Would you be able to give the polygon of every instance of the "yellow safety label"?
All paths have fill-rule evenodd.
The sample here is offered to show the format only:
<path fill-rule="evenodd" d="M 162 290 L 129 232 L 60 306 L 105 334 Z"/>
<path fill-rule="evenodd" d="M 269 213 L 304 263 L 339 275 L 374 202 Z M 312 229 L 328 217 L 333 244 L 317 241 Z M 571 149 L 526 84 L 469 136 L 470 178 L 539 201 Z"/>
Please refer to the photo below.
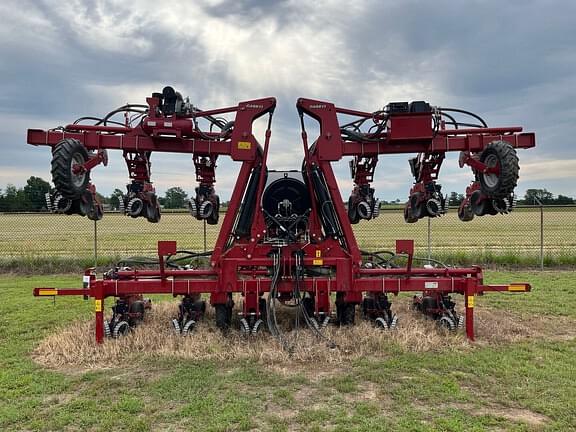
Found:
<path fill-rule="evenodd" d="M 251 142 L 245 141 L 239 141 L 237 145 L 238 150 L 239 149 L 246 150 L 250 150 L 251 148 Z"/>
<path fill-rule="evenodd" d="M 314 259 L 313 261 L 313 265 L 317 265 L 318 266 L 323 265 L 323 260 L 321 259 Z"/>
<path fill-rule="evenodd" d="M 474 296 L 469 296 L 467 302 L 467 307 L 469 308 L 473 308 L 474 306 Z"/>
<path fill-rule="evenodd" d="M 525 285 L 517 285 L 511 284 L 513 285 L 508 285 L 508 291 L 524 292 L 526 289 Z"/>
<path fill-rule="evenodd" d="M 320 258 L 321 256 L 321 250 L 316 250 L 315 253 L 316 258 Z"/>
<path fill-rule="evenodd" d="M 38 295 L 41 296 L 53 296 L 58 295 L 58 290 L 54 289 L 41 289 L 38 291 Z"/>
<path fill-rule="evenodd" d="M 102 300 L 98 299 L 96 299 L 95 302 L 95 312 L 102 312 Z"/>

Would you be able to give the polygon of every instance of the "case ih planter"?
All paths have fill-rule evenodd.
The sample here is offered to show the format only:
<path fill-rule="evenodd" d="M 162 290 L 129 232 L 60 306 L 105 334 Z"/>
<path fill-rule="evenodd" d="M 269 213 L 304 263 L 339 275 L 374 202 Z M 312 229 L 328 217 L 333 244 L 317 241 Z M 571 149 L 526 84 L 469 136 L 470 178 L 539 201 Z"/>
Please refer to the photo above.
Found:
<path fill-rule="evenodd" d="M 462 110 L 434 107 L 425 102 L 391 103 L 377 112 L 364 112 L 341 108 L 325 101 L 298 99 L 296 106 L 300 119 L 304 157 L 300 171 L 271 171 L 267 166 L 275 98 L 266 98 L 242 102 L 235 106 L 202 112 L 169 87 L 147 99 L 147 105 L 125 105 L 101 118 L 82 118 L 63 128 L 51 130 L 28 130 L 28 144 L 51 146 L 53 155 L 52 172 L 57 194 L 48 198 L 55 211 L 84 215 L 96 220 L 103 216 L 94 185 L 90 183 L 90 170 L 107 163 L 107 150 L 121 150 L 131 178 L 123 201 L 123 212 L 132 217 L 146 217 L 151 223 L 160 221 L 160 209 L 150 178 L 150 158 L 154 152 L 192 153 L 198 185 L 195 197 L 188 202 L 192 216 L 211 224 L 218 223 L 220 202 L 214 188 L 217 158 L 227 156 L 240 165 L 238 178 L 207 269 L 193 269 L 178 265 L 176 241 L 159 241 L 157 267 L 151 270 L 117 266 L 98 278 L 93 270 L 86 270 L 82 289 L 35 288 L 34 296 L 77 295 L 95 298 L 96 340 L 102 343 L 104 336 L 118 337 L 140 322 L 150 305 L 142 296 L 150 294 L 169 294 L 183 298 L 172 326 L 181 334 L 189 334 L 201 319 L 207 307 L 200 294 L 209 294 L 209 302 L 215 309 L 216 323 L 223 331 L 231 327 L 235 292 L 242 296 L 239 330 L 251 335 L 266 327 L 273 335 L 281 337 L 276 318 L 277 302 L 298 307 L 307 324 L 317 333 L 331 321 L 343 325 L 354 324 L 357 309 L 377 326 L 389 330 L 397 325 L 388 296 L 415 291 L 414 307 L 451 331 L 465 325 L 467 338 L 474 339 L 474 297 L 492 291 L 529 292 L 529 283 L 485 285 L 480 267 L 453 268 L 442 265 L 415 266 L 425 260 L 415 258 L 413 240 L 397 240 L 394 254 L 361 252 L 350 225 L 378 217 L 379 204 L 371 184 L 380 154 L 417 153 L 409 162 L 415 180 L 403 215 L 410 224 L 424 217 L 438 217 L 446 212 L 446 199 L 437 180 L 446 152 L 460 151 L 460 167 L 470 166 L 474 178 L 458 211 L 461 220 L 512 211 L 519 168 L 516 149 L 535 146 L 535 134 L 522 132 L 520 127 L 489 128 L 480 117 Z M 331 164 L 345 157 L 352 157 L 350 164 L 354 187 L 345 207 Z M 252 133 L 253 121 L 267 115 L 268 124 L 262 146 Z M 309 146 L 305 123 L 311 120 L 318 122 L 320 134 Z M 110 297 L 115 299 L 112 318 L 104 320 L 104 301 Z M 464 295 L 464 315 L 456 312 L 452 294 Z M 458 121 L 463 114 L 472 120 Z M 123 121 L 112 120 L 123 113 Z M 336 313 L 331 312 L 334 297 Z"/>

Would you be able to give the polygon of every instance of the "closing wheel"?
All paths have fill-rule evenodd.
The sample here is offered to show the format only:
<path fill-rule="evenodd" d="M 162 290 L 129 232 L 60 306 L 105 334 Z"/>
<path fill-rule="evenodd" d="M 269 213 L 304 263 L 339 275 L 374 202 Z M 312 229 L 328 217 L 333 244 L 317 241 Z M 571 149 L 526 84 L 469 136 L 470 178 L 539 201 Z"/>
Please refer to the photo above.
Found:
<path fill-rule="evenodd" d="M 387 321 L 383 318 L 381 317 L 377 317 L 374 322 L 377 328 L 383 329 L 384 330 L 388 330 L 389 328 Z"/>
<path fill-rule="evenodd" d="M 182 328 L 182 333 L 181 331 L 182 336 L 185 336 L 189 334 L 194 330 L 196 325 L 196 321 L 192 320 L 188 320 L 184 325 Z"/>
<path fill-rule="evenodd" d="M 496 199 L 492 200 L 492 205 L 495 210 L 500 213 L 506 214 L 512 210 L 512 204 L 509 198 L 503 198 L 499 199 Z"/>
<path fill-rule="evenodd" d="M 140 198 L 135 197 L 131 199 L 130 199 L 126 207 L 126 213 L 133 218 L 137 218 L 141 214 L 144 207 L 144 203 L 143 202 Z"/>
<path fill-rule="evenodd" d="M 241 318 L 240 320 L 239 327 L 242 334 L 244 336 L 250 335 L 251 332 L 250 327 L 246 318 Z"/>
<path fill-rule="evenodd" d="M 438 324 L 440 327 L 449 331 L 453 331 L 456 329 L 456 325 L 452 319 L 446 316 L 444 316 L 439 319 Z"/>
<path fill-rule="evenodd" d="M 426 203 L 426 209 L 428 213 L 431 217 L 435 217 L 439 215 L 442 211 L 442 204 L 438 199 L 432 198 L 433 199 L 429 199 Z"/>
<path fill-rule="evenodd" d="M 89 171 L 75 172 L 75 167 L 82 165 L 89 160 L 89 156 L 87 150 L 80 141 L 70 138 L 65 138 L 58 143 L 53 149 L 51 167 L 52 179 L 56 189 L 62 196 L 72 199 L 79 198 L 86 189 L 89 181 Z"/>
<path fill-rule="evenodd" d="M 188 202 L 188 208 L 191 215 L 191 216 L 196 217 L 198 217 L 198 207 L 197 209 L 196 201 L 192 198 L 190 198 Z"/>
<path fill-rule="evenodd" d="M 459 329 L 463 327 L 464 325 L 465 319 L 463 315 L 459 315 L 457 321 L 457 328 Z"/>
<path fill-rule="evenodd" d="M 199 210 L 199 214 L 200 218 L 205 219 L 209 218 L 212 214 L 214 209 L 212 202 L 207 200 L 203 202 L 200 206 Z"/>
<path fill-rule="evenodd" d="M 372 214 L 372 211 L 369 204 L 365 201 L 360 201 L 357 206 L 357 212 L 360 218 L 365 219 L 367 220 L 371 218 Z"/>
<path fill-rule="evenodd" d="M 53 201 L 52 208 L 53 212 L 58 213 L 66 213 L 70 211 L 72 207 L 72 200 L 68 198 L 66 198 L 59 194 L 57 194 Z"/>
<path fill-rule="evenodd" d="M 124 321 L 119 321 L 114 327 L 112 333 L 113 338 L 118 338 L 118 337 L 127 335 L 130 329 L 128 322 Z"/>
<path fill-rule="evenodd" d="M 254 325 L 252 328 L 251 333 L 252 335 L 256 335 L 264 327 L 263 323 L 265 322 L 261 319 L 258 319 L 254 324 Z"/>
<path fill-rule="evenodd" d="M 392 330 L 396 328 L 397 326 L 398 321 L 398 317 L 397 315 L 393 315 L 392 319 L 389 325 L 389 328 Z"/>
<path fill-rule="evenodd" d="M 174 329 L 177 334 L 181 334 L 181 329 L 179 321 L 177 319 L 173 319 L 172 318 L 171 323 Z"/>
<path fill-rule="evenodd" d="M 494 141 L 489 144 L 480 155 L 480 161 L 488 167 L 493 168 L 498 167 L 498 173 L 479 173 L 479 178 L 482 190 L 485 194 L 495 198 L 503 198 L 512 193 L 517 185 L 519 174 L 518 158 L 515 149 L 508 143 L 504 141 Z"/>
<path fill-rule="evenodd" d="M 106 337 L 111 337 L 111 333 L 110 324 L 107 320 L 104 320 L 104 333 Z"/>

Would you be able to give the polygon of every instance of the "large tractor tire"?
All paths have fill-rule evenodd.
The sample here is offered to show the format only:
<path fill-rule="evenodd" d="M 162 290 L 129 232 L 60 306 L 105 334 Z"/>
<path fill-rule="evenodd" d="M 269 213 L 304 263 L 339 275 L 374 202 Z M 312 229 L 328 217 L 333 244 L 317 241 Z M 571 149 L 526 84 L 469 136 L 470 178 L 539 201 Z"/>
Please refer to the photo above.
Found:
<path fill-rule="evenodd" d="M 518 158 L 515 149 L 508 143 L 504 141 L 494 141 L 489 144 L 480 156 L 480 161 L 490 167 L 499 166 L 499 174 L 489 173 L 478 173 L 482 191 L 487 195 L 494 199 L 499 198 L 504 198 L 512 194 L 517 184 L 519 173 L 519 169 Z"/>
<path fill-rule="evenodd" d="M 51 166 L 52 179 L 55 187 L 62 196 L 71 199 L 79 199 L 87 187 L 89 180 L 89 172 L 84 172 L 80 174 L 74 174 L 73 169 L 74 165 L 80 164 L 84 164 L 89 158 L 88 152 L 80 141 L 70 138 L 65 138 L 58 143 L 54 148 Z"/>

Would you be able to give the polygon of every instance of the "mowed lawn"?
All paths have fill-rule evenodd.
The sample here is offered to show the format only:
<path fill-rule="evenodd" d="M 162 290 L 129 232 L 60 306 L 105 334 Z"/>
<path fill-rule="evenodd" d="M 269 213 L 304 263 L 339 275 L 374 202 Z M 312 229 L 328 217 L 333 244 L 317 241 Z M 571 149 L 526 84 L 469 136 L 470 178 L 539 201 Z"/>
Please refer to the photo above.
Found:
<path fill-rule="evenodd" d="M 80 276 L 0 276 L 0 431 L 34 430 L 171 431 L 232 431 L 241 430 L 284 431 L 292 430 L 385 431 L 555 430 L 576 430 L 576 330 L 576 309 L 572 306 L 576 292 L 576 277 L 573 272 L 555 272 L 487 273 L 487 282 L 528 281 L 535 287 L 530 294 L 489 294 L 476 300 L 476 311 L 491 311 L 492 317 L 505 316 L 508 323 L 492 330 L 509 334 L 503 340 L 489 339 L 490 323 L 484 322 L 484 340 L 468 345 L 461 336 L 444 335 L 437 346 L 420 352 L 409 347 L 418 345 L 418 339 L 402 344 L 394 337 L 375 354 L 347 360 L 344 352 L 340 361 L 328 363 L 296 361 L 289 357 L 275 361 L 259 358 L 232 360 L 197 360 L 164 353 L 133 352 L 131 356 L 122 360 L 100 361 L 92 365 L 69 363 L 50 370 L 31 359 L 44 338 L 65 328 L 73 339 L 75 325 L 92 319 L 93 304 L 78 298 L 41 299 L 31 297 L 32 288 L 40 286 L 79 287 Z M 112 348 L 122 340 L 107 342 Z M 520 329 L 524 326 L 533 330 L 525 333 Z"/>
<path fill-rule="evenodd" d="M 469 223 L 460 222 L 454 208 L 445 216 L 430 220 L 432 254 L 439 255 L 472 253 L 478 255 L 495 254 L 522 255 L 528 257 L 538 257 L 540 252 L 540 209 L 526 209 L 520 208 L 508 215 L 478 217 Z M 94 249 L 94 222 L 82 217 L 46 214 L 0 214 L 0 257 L 29 256 L 92 256 Z M 206 229 L 206 248 L 211 251 L 221 226 L 204 225 L 186 213 L 164 213 L 159 224 L 152 224 L 141 218 L 133 219 L 119 214 L 107 213 L 97 225 L 97 246 L 100 256 L 110 256 L 132 254 L 153 254 L 158 240 L 177 240 L 180 247 L 187 250 L 204 251 L 204 229 Z M 428 219 L 423 219 L 411 225 L 404 222 L 401 210 L 383 210 L 376 220 L 360 222 L 354 229 L 360 247 L 366 250 L 394 250 L 395 239 L 414 239 L 419 254 L 427 254 L 428 230 Z M 576 207 L 560 208 L 545 208 L 544 215 L 544 253 L 549 257 L 576 256 Z"/>

